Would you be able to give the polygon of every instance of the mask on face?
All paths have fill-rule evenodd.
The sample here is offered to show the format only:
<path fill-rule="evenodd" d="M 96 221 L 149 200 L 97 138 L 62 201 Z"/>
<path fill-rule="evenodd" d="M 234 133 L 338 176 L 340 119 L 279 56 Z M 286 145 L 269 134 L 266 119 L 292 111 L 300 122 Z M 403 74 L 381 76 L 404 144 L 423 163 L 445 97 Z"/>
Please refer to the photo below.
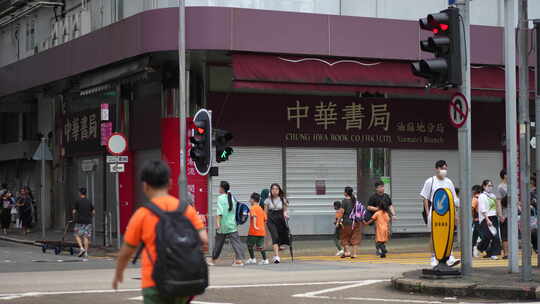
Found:
<path fill-rule="evenodd" d="M 493 186 L 487 186 L 486 189 L 487 194 L 488 193 L 492 193 L 493 191 Z"/>
<path fill-rule="evenodd" d="M 440 177 L 441 177 L 445 178 L 447 175 L 448 171 L 446 169 L 442 169 L 438 171 L 440 172 L 439 173 Z"/>

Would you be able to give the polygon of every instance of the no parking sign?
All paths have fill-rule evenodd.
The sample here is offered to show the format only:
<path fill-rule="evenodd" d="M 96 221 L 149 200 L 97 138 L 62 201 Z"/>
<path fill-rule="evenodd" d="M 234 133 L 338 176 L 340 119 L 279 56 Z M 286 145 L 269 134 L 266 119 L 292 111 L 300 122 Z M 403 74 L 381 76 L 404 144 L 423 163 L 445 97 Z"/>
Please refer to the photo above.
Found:
<path fill-rule="evenodd" d="M 465 96 L 460 93 L 456 93 L 452 98 L 449 104 L 449 114 L 450 122 L 453 126 L 457 128 L 461 128 L 466 122 L 468 118 L 469 112 L 469 107 L 468 102 Z"/>

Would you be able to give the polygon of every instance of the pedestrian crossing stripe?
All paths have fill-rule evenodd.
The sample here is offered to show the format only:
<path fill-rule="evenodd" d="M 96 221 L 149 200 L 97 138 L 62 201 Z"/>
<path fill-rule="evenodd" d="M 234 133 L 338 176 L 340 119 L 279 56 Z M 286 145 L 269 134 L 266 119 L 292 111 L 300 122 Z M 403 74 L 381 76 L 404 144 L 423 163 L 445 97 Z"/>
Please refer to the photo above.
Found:
<path fill-rule="evenodd" d="M 332 261 L 336 262 L 359 263 L 382 264 L 418 265 L 430 265 L 431 254 L 421 253 L 399 253 L 393 254 L 389 253 L 386 258 L 380 258 L 374 255 L 366 254 L 359 255 L 354 259 L 331 256 L 309 256 L 295 257 L 295 260 L 308 261 Z M 501 260 L 503 259 L 494 260 L 482 258 L 473 258 L 473 267 L 479 268 L 488 267 L 504 267 L 508 266 L 508 260 Z M 532 266 L 538 266 L 536 254 L 531 257 L 531 262 Z M 521 264 L 521 257 L 519 254 L 518 259 L 520 266 Z M 459 253 L 456 253 L 455 257 L 460 258 Z"/>

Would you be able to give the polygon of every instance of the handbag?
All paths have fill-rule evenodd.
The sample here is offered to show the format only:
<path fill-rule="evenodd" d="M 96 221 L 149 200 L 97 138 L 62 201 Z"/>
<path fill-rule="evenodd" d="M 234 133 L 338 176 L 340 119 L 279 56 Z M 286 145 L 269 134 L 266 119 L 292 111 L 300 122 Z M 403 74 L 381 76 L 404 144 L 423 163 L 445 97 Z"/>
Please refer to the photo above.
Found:
<path fill-rule="evenodd" d="M 431 197 L 433 190 L 434 177 L 432 177 L 432 181 L 430 191 L 428 202 L 428 209 L 431 209 L 432 204 L 431 199 Z M 422 203 L 422 214 L 423 220 L 426 225 L 428 224 L 428 215 Z"/>

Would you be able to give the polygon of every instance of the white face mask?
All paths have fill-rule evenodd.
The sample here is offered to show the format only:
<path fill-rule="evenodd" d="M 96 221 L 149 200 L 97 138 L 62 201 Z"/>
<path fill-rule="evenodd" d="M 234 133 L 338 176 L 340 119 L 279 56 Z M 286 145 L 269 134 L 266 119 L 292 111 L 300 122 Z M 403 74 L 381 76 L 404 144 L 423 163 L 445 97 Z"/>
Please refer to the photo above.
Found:
<path fill-rule="evenodd" d="M 493 186 L 487 186 L 486 189 L 487 194 L 488 193 L 492 193 L 493 191 Z"/>
<path fill-rule="evenodd" d="M 447 175 L 448 171 L 446 169 L 443 169 L 439 170 L 439 175 L 440 177 L 445 178 Z"/>

